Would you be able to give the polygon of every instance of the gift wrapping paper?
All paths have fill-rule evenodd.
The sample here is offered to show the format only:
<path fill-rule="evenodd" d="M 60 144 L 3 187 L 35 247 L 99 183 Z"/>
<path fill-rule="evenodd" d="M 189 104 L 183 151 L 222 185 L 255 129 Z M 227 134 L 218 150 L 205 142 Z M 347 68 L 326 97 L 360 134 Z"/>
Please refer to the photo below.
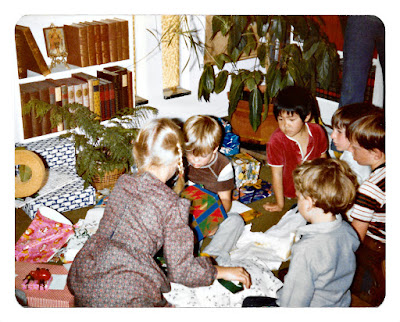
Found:
<path fill-rule="evenodd" d="M 181 197 L 185 198 L 191 201 L 190 212 L 190 224 L 196 235 L 198 241 L 200 241 L 206 237 L 216 227 L 227 217 L 227 215 L 217 194 L 209 191 L 196 184 L 186 187 L 181 193 Z"/>
<path fill-rule="evenodd" d="M 240 153 L 231 157 L 231 158 L 235 173 L 235 179 L 236 187 L 239 188 L 247 184 L 254 184 L 258 181 L 261 166 L 260 162 L 249 154 L 247 153 Z"/>

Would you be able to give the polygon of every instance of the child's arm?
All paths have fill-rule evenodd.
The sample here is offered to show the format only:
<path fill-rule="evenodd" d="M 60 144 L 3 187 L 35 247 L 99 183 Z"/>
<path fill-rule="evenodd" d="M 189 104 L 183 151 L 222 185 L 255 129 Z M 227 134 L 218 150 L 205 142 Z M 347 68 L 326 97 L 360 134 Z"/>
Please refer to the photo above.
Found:
<path fill-rule="evenodd" d="M 369 225 L 369 223 L 355 219 L 354 218 L 351 224 L 352 226 L 356 231 L 362 243 L 366 235 Z"/>
<path fill-rule="evenodd" d="M 266 202 L 263 206 L 265 210 L 272 212 L 282 211 L 284 204 L 283 183 L 283 167 L 279 167 L 271 166 L 272 178 L 272 183 L 273 189 L 275 196 L 276 202 L 274 203 Z"/>
<path fill-rule="evenodd" d="M 229 267 L 215 266 L 217 270 L 217 279 L 224 279 L 230 281 L 238 281 L 242 283 L 247 289 L 250 288 L 252 284 L 250 275 L 244 268 L 240 267 Z"/>
<path fill-rule="evenodd" d="M 230 210 L 232 205 L 232 191 L 230 190 L 226 190 L 228 191 L 219 191 L 218 194 L 219 197 L 226 212 L 227 214 Z"/>

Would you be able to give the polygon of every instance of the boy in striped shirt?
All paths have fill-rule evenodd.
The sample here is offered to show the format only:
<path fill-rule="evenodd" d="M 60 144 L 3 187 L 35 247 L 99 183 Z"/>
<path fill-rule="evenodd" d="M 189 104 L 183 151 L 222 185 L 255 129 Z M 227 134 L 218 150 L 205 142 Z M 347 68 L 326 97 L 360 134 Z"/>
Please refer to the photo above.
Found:
<path fill-rule="evenodd" d="M 355 121 L 350 124 L 346 133 L 351 144 L 349 150 L 353 155 L 354 160 L 361 165 L 369 165 L 372 171 L 369 177 L 360 187 L 354 205 L 349 214 L 352 221 L 352 225 L 358 234 L 362 243 L 357 258 L 359 267 L 353 284 L 353 288 L 360 292 L 362 299 L 375 306 L 382 303 L 385 293 L 384 260 L 385 262 L 385 207 L 386 203 L 385 184 L 386 171 L 385 164 L 385 121 L 384 110 L 380 110 L 365 116 L 364 116 Z"/>

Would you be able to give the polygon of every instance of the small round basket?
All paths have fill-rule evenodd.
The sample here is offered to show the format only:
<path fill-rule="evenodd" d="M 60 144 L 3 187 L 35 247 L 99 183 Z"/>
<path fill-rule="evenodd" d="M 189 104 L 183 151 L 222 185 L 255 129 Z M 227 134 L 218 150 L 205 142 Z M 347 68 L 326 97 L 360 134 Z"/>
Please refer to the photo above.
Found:
<path fill-rule="evenodd" d="M 119 177 L 125 172 L 125 169 L 119 170 L 121 169 L 114 169 L 113 171 L 107 172 L 105 173 L 103 177 L 97 176 L 94 177 L 92 184 L 94 188 L 98 191 L 106 188 L 110 188 L 114 186 Z"/>

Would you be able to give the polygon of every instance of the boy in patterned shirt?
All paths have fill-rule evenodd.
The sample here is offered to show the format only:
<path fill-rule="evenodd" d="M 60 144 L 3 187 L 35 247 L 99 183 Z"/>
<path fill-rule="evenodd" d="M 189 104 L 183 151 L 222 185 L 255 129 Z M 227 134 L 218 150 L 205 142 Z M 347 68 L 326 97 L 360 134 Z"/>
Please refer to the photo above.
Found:
<path fill-rule="evenodd" d="M 355 161 L 362 165 L 367 165 L 371 167 L 371 175 L 359 188 L 355 203 L 349 214 L 352 225 L 358 234 L 362 244 L 357 254 L 358 268 L 353 285 L 353 293 L 357 294 L 362 299 L 372 305 L 378 305 L 382 302 L 385 295 L 385 239 L 386 235 L 385 228 L 385 207 L 386 203 L 385 182 L 386 173 L 385 162 L 385 119 L 384 110 L 379 110 L 371 114 L 364 116 L 351 123 L 346 134 L 351 144 L 349 150 L 353 155 Z M 370 285 L 370 288 L 365 288 L 366 285 Z"/>

